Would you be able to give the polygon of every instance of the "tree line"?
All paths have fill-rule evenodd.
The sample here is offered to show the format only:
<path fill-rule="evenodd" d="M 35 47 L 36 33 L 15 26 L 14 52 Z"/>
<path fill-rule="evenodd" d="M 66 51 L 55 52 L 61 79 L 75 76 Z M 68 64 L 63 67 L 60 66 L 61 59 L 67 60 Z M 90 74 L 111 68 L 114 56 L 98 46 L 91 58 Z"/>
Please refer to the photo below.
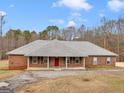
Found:
<path fill-rule="evenodd" d="M 59 27 L 55 26 L 49 26 L 44 30 L 40 32 L 25 30 L 23 31 L 19 29 L 9 29 L 3 37 L 2 35 L 2 39 L 0 42 L 0 46 L 2 43 L 2 47 L 1 45 L 0 48 L 1 52 L 0 50 L 1 57 L 0 57 L 1 59 L 6 57 L 5 54 L 9 51 L 24 45 L 36 40 L 40 39 L 45 40 L 51 40 L 56 39 L 60 40 L 75 41 L 89 41 L 98 45 L 102 47 L 112 51 L 118 54 L 119 54 L 119 61 L 124 61 L 124 17 L 123 15 L 118 18 L 119 19 L 111 20 L 104 17 L 101 20 L 101 24 L 100 22 L 99 26 L 92 28 L 88 28 L 84 25 L 82 24 L 79 28 L 73 27 L 68 27 L 63 29 L 59 29 Z"/>

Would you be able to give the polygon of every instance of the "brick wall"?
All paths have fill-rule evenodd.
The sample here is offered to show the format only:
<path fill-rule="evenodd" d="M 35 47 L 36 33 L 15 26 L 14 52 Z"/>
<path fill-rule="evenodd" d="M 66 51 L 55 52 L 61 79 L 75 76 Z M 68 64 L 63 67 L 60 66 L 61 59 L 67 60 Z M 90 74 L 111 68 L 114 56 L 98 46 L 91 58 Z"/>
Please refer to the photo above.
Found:
<path fill-rule="evenodd" d="M 106 57 L 104 56 L 98 56 L 98 64 L 97 65 L 93 65 L 92 61 L 93 63 L 93 56 L 89 56 L 91 57 L 86 57 L 86 67 L 114 67 L 115 66 L 116 58 L 117 57 L 111 57 L 111 64 L 106 64 Z M 95 55 L 95 57 L 96 57 L 96 56 Z"/>
<path fill-rule="evenodd" d="M 47 64 L 30 64 L 29 67 L 38 67 L 43 68 L 47 68 Z"/>
<path fill-rule="evenodd" d="M 18 55 L 10 55 L 8 56 L 9 62 L 9 69 L 13 70 L 14 69 L 26 69 L 27 67 L 27 57 Z"/>
<path fill-rule="evenodd" d="M 15 55 L 9 55 L 8 60 L 9 58 L 9 69 L 26 69 L 27 67 L 27 57 L 23 56 Z M 87 57 L 85 58 L 86 62 L 85 63 L 86 67 L 98 67 L 96 66 L 100 67 L 105 66 L 110 67 L 114 67 L 115 66 L 116 58 L 117 57 L 111 57 L 112 61 L 111 64 L 106 64 L 106 57 L 102 56 L 98 56 L 98 64 L 97 65 L 93 65 L 92 61 L 93 63 L 93 56 L 89 56 L 91 57 Z M 83 57 L 82 59 L 82 63 L 80 64 L 68 64 L 68 67 L 83 67 Z M 42 65 L 44 64 L 30 64 L 30 67 L 47 67 L 47 64 Z M 60 65 L 59 63 L 60 66 L 58 67 L 64 67 L 67 65 L 64 64 L 64 60 L 66 59 L 62 58 L 59 58 Z M 50 67 L 54 67 L 54 57 L 51 57 L 50 60 Z"/>

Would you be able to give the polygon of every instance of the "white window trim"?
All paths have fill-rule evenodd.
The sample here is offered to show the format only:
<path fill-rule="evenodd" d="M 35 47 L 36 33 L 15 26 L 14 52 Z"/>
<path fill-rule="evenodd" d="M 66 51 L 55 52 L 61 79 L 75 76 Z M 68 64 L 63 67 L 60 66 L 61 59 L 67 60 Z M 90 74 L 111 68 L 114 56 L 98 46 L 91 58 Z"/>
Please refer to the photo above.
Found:
<path fill-rule="evenodd" d="M 111 65 L 111 57 L 106 57 L 106 62 L 105 63 L 109 65 L 110 63 Z M 109 64 L 108 62 L 109 60 Z"/>
<path fill-rule="evenodd" d="M 93 57 L 92 65 L 93 64 L 94 65 L 98 65 L 98 57 Z"/>

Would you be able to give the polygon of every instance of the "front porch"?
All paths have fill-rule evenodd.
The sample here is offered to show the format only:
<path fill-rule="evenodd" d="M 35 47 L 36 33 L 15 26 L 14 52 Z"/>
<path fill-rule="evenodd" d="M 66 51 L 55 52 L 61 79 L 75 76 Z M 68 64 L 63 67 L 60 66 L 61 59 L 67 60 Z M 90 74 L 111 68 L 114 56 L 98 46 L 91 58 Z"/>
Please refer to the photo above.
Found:
<path fill-rule="evenodd" d="M 85 69 L 85 58 L 83 57 L 28 57 L 27 60 L 27 69 L 30 70 L 66 70 L 64 69 L 68 70 L 66 69 L 71 70 L 76 69 L 80 70 Z"/>

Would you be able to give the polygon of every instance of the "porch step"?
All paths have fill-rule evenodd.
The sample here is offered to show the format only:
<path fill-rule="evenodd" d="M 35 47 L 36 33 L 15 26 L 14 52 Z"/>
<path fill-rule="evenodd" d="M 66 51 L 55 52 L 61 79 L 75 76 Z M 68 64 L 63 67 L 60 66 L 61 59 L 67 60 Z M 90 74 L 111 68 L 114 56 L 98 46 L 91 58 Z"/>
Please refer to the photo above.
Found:
<path fill-rule="evenodd" d="M 55 68 L 54 71 L 61 71 L 63 69 L 59 68 Z"/>

